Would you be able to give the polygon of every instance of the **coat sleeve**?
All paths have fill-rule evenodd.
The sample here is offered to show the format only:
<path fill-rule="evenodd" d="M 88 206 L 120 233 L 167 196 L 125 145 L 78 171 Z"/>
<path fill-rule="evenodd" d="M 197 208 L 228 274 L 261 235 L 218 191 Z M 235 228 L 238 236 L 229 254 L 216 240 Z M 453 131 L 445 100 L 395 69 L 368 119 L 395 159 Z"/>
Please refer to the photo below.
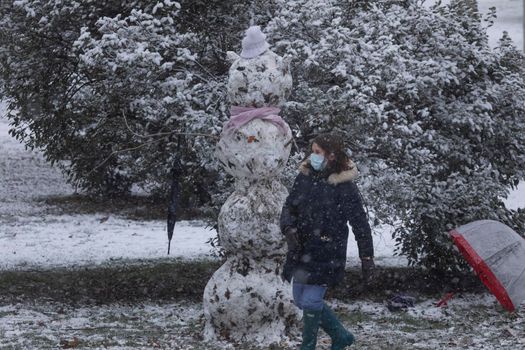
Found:
<path fill-rule="evenodd" d="M 363 207 L 363 204 L 356 183 L 350 182 L 343 198 L 345 210 L 346 210 L 348 221 L 352 228 L 356 241 L 358 245 L 359 255 L 360 258 L 367 257 L 374 257 L 374 252 L 373 241 L 367 215 Z"/>
<path fill-rule="evenodd" d="M 290 227 L 297 227 L 299 199 L 299 189 L 301 181 L 301 175 L 296 177 L 296 178 L 288 196 L 284 204 L 281 212 L 280 223 L 281 231 L 282 233 L 286 232 L 286 229 Z"/>

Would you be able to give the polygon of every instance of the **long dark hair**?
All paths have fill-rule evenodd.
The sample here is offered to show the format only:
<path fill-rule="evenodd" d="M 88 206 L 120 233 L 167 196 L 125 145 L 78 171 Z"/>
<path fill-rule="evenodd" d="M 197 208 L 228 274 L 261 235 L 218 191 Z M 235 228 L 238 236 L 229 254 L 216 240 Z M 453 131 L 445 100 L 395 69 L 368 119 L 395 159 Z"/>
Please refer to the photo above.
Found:
<path fill-rule="evenodd" d="M 330 173 L 339 173 L 346 170 L 350 170 L 350 160 L 345 150 L 345 146 L 344 141 L 342 137 L 334 133 L 323 133 L 316 136 L 312 141 L 310 145 L 316 144 L 326 152 L 327 158 L 331 153 L 335 156 L 334 160 L 328 162 L 327 166 Z"/>

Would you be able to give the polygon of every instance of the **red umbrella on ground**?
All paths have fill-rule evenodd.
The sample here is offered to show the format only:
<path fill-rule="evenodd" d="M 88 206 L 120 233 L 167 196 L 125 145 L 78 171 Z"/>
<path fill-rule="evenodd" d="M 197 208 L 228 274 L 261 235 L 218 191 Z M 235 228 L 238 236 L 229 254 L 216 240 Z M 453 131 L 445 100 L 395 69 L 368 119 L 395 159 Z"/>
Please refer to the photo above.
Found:
<path fill-rule="evenodd" d="M 509 227 L 499 222 L 491 220 L 479 220 L 459 227 L 449 232 L 454 242 L 470 265 L 474 268 L 481 280 L 496 297 L 503 307 L 512 313 L 525 298 L 525 240 Z"/>

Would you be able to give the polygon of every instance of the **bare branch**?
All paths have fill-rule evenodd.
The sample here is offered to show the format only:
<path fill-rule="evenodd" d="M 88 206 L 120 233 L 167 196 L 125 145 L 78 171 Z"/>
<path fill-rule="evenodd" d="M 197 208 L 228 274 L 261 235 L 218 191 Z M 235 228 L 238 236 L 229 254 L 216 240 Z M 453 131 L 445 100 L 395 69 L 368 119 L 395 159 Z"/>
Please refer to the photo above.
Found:
<path fill-rule="evenodd" d="M 152 134 L 142 135 L 137 133 L 133 130 L 131 128 L 128 123 L 126 115 L 124 111 L 122 111 L 122 113 L 126 127 L 134 136 L 145 139 L 155 137 L 164 137 L 172 135 L 179 135 L 197 137 L 206 137 L 211 138 L 216 140 L 220 139 L 220 137 L 216 135 L 200 133 L 195 133 L 179 132 L 175 131 L 171 132 L 164 132 Z"/>
<path fill-rule="evenodd" d="M 88 176 L 103 165 L 108 161 L 115 155 L 122 153 L 131 151 L 139 149 L 153 143 L 160 141 L 162 139 L 157 139 L 149 141 L 148 141 L 138 146 L 114 151 L 107 157 L 101 162 L 92 169 L 87 175 Z"/>

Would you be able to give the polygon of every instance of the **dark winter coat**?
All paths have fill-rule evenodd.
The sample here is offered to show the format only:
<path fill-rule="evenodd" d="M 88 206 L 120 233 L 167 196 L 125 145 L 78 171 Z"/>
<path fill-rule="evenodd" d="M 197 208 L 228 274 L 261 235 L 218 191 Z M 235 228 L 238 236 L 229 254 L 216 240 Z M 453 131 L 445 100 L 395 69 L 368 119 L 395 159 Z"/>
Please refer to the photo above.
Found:
<path fill-rule="evenodd" d="M 350 170 L 328 175 L 313 170 L 308 161 L 301 163 L 300 173 L 297 177 L 282 210 L 281 219 L 281 229 L 283 233 L 289 228 L 297 228 L 298 247 L 294 250 L 289 250 L 283 272 L 284 277 L 289 281 L 293 275 L 295 282 L 310 284 L 334 286 L 343 279 L 346 260 L 347 239 L 349 231 L 347 221 L 351 225 L 357 242 L 360 257 L 372 257 L 374 253 L 371 231 L 357 186 L 353 181 L 357 175 L 357 171 L 353 163 L 349 163 Z"/>

